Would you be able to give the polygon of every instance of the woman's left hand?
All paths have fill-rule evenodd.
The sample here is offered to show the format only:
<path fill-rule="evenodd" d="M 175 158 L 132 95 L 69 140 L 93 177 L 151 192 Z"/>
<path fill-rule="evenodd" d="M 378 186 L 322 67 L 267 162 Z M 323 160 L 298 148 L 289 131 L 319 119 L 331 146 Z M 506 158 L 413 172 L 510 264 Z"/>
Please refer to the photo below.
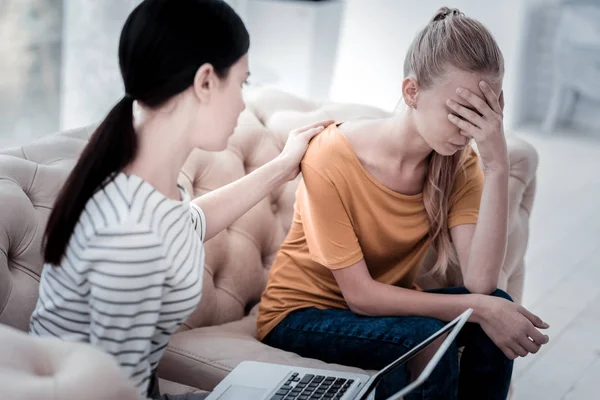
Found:
<path fill-rule="evenodd" d="M 480 87 L 485 96 L 485 100 L 467 89 L 457 88 L 457 94 L 470 104 L 475 111 L 469 109 L 452 100 L 447 101 L 448 105 L 460 118 L 453 114 L 448 115 L 449 120 L 460 129 L 460 133 L 465 136 L 474 139 L 478 147 L 483 164 L 487 171 L 500 168 L 504 169 L 508 168 L 508 151 L 503 129 L 503 115 L 504 101 L 503 92 L 498 96 L 486 82 L 480 81 Z"/>
<path fill-rule="evenodd" d="M 308 145 L 311 139 L 325 128 L 335 122 L 332 120 L 328 120 L 319 122 L 291 131 L 283 150 L 279 157 L 284 167 L 285 174 L 287 180 L 292 180 L 297 177 L 300 171 L 300 163 L 308 147 Z"/>

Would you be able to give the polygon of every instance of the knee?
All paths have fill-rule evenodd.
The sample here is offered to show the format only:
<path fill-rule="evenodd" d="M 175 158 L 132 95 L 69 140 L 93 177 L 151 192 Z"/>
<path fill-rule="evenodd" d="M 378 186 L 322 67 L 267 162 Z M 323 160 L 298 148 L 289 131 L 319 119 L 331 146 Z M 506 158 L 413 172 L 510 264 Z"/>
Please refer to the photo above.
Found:
<path fill-rule="evenodd" d="M 418 343 L 428 338 L 440 330 L 445 326 L 445 323 L 439 320 L 432 318 L 427 318 L 419 325 L 418 329 L 419 333 L 416 335 L 418 338 Z"/>
<path fill-rule="evenodd" d="M 404 318 L 392 327 L 388 333 L 393 336 L 391 339 L 398 344 L 402 344 L 407 348 L 411 349 L 425 340 L 443 328 L 446 325 L 441 321 L 433 318 L 423 317 L 417 317 L 413 318 Z"/>
<path fill-rule="evenodd" d="M 503 298 L 512 302 L 513 302 L 513 300 L 511 296 L 506 292 L 505 291 L 500 289 L 496 289 L 495 291 L 490 294 L 491 296 Z"/>

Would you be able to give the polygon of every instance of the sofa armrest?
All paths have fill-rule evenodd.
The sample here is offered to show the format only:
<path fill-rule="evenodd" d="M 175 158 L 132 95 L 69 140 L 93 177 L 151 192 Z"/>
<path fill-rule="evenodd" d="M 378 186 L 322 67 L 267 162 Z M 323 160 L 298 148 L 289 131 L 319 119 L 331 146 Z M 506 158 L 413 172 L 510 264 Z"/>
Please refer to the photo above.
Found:
<path fill-rule="evenodd" d="M 74 400 L 78 399 L 105 400 L 119 399 L 126 400 L 140 400 L 141 398 L 133 384 L 129 382 L 111 356 L 87 344 L 67 342 L 52 338 L 38 338 L 4 325 L 0 325 L 0 393 L 0 399 L 23 400 L 48 400 L 53 399 Z"/>

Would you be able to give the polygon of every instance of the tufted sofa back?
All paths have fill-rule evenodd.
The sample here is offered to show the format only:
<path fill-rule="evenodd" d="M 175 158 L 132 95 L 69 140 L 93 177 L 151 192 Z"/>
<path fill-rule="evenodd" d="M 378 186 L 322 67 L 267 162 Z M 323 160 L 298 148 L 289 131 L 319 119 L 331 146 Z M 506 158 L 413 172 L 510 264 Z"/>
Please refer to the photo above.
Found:
<path fill-rule="evenodd" d="M 93 131 L 93 126 L 46 136 L 22 147 L 0 150 L 0 322 L 25 330 L 38 297 L 38 287 L 42 266 L 41 245 L 46 223 L 58 193 Z M 188 319 L 183 329 L 220 324 L 237 320 L 248 314 L 258 302 L 265 286 L 269 267 L 290 226 L 298 179 L 282 186 L 225 230 L 206 243 L 206 265 L 202 303 Z M 290 130 L 318 120 L 332 119 L 340 121 L 351 118 L 386 116 L 383 110 L 361 105 L 317 104 L 276 90 L 264 88 L 250 88 L 245 93 L 247 107 L 240 117 L 238 125 L 225 151 L 213 153 L 195 149 L 181 171 L 180 182 L 193 196 L 199 196 L 238 179 L 274 158 L 280 153 Z"/>

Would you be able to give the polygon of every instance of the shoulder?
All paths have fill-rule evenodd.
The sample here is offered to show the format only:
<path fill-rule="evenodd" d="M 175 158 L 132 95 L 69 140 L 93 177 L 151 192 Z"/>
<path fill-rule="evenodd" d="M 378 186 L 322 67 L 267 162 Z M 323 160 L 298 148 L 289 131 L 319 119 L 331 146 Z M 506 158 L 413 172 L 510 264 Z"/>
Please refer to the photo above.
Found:
<path fill-rule="evenodd" d="M 65 256 L 81 273 L 101 266 L 109 266 L 119 269 L 118 265 L 127 266 L 127 269 L 148 268 L 153 265 L 157 268 L 162 268 L 167 252 L 167 248 L 157 232 L 146 224 L 141 224 L 130 220 L 117 223 L 112 223 L 105 226 L 96 228 L 90 227 L 77 227 L 72 235 L 70 244 Z"/>
<path fill-rule="evenodd" d="M 333 124 L 328 127 L 322 132 L 313 138 L 302 161 L 302 167 L 307 166 L 325 175 L 334 174 L 341 171 L 348 173 L 355 169 L 360 169 L 359 162 L 360 154 L 361 150 L 367 150 L 367 148 L 372 141 L 373 125 L 370 121 L 351 121 L 343 124 L 343 127 L 338 127 L 339 124 Z"/>
<path fill-rule="evenodd" d="M 335 168 L 339 167 L 340 163 L 345 164 L 351 162 L 352 158 L 352 153 L 347 140 L 344 135 L 339 129 L 336 124 L 332 124 L 313 138 L 309 144 L 308 148 L 302 161 L 303 166 L 308 166 L 319 171 L 323 171 L 331 168 Z"/>

